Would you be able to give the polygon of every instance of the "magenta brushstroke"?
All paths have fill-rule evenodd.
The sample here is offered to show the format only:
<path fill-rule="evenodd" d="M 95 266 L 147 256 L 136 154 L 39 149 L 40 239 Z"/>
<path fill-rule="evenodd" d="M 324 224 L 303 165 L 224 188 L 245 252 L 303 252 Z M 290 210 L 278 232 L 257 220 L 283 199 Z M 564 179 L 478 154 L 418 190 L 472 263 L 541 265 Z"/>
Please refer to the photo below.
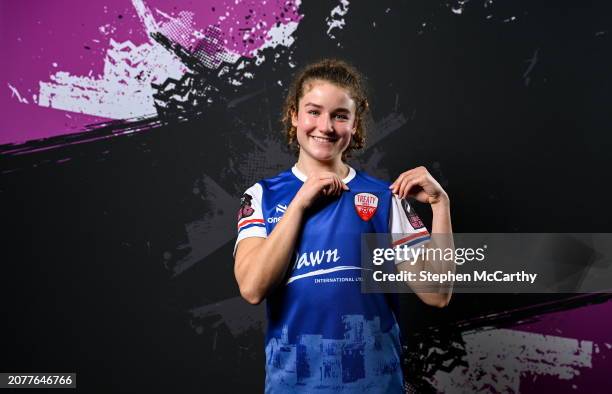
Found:
<path fill-rule="evenodd" d="M 50 76 L 58 71 L 65 71 L 78 76 L 99 76 L 103 71 L 104 58 L 111 38 L 119 42 L 130 40 L 137 46 L 148 41 L 148 37 L 131 1 L 127 0 L 107 0 L 103 2 L 85 2 L 77 0 L 65 0 L 61 2 L 52 2 L 41 0 L 31 0 L 26 2 L 1 2 L 0 7 L 0 31 L 4 45 L 4 53 L 12 56 L 1 63 L 2 81 L 0 85 L 0 104 L 5 115 L 0 122 L 0 144 L 17 143 L 83 131 L 85 125 L 107 121 L 106 118 L 42 107 L 34 104 L 33 95 L 38 95 L 39 81 L 50 82 Z M 236 5 L 234 1 L 211 0 L 203 1 L 173 0 L 145 0 L 157 22 L 165 20 L 163 14 L 178 18 L 181 12 L 193 12 L 193 29 L 204 31 L 210 25 L 216 24 L 221 31 L 224 47 L 246 57 L 265 42 L 268 31 L 277 23 L 301 20 L 294 1 L 243 1 Z M 9 83 L 29 104 L 20 103 L 13 95 Z M 244 29 L 256 27 L 255 31 L 247 40 L 243 40 Z M 185 47 L 192 49 L 198 49 L 196 44 L 185 41 Z M 99 30 L 102 25 L 105 32 Z M 219 16 L 225 17 L 221 22 Z"/>
<path fill-rule="evenodd" d="M 604 392 L 605 388 L 611 389 L 612 385 L 609 381 L 607 371 L 612 371 L 612 350 L 608 345 L 612 346 L 612 300 L 604 303 L 585 306 L 574 309 L 550 313 L 539 316 L 532 321 L 511 327 L 516 330 L 547 335 L 591 341 L 596 345 L 598 351 L 594 350 L 592 356 L 592 368 L 581 369 L 580 375 L 569 381 L 549 376 L 528 376 L 522 377 L 520 390 L 523 394 L 548 392 L 563 393 L 587 393 Z"/>

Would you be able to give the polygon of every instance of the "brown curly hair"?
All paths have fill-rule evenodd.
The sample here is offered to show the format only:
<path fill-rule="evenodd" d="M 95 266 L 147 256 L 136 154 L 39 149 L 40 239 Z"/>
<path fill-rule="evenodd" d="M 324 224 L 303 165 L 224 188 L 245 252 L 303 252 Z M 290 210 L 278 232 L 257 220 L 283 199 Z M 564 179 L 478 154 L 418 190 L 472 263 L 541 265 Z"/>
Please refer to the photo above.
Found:
<path fill-rule="evenodd" d="M 324 59 L 307 65 L 296 74 L 291 84 L 284 103 L 281 120 L 289 147 L 295 150 L 296 155 L 299 151 L 296 134 L 297 130 L 292 124 L 292 115 L 298 113 L 299 101 L 305 93 L 305 85 L 316 80 L 329 82 L 335 85 L 348 90 L 349 94 L 356 104 L 356 130 L 347 149 L 343 152 L 342 159 L 349 157 L 352 151 L 362 149 L 365 145 L 366 127 L 365 116 L 369 110 L 369 104 L 367 98 L 367 92 L 364 77 L 357 69 L 343 60 L 333 59 Z"/>

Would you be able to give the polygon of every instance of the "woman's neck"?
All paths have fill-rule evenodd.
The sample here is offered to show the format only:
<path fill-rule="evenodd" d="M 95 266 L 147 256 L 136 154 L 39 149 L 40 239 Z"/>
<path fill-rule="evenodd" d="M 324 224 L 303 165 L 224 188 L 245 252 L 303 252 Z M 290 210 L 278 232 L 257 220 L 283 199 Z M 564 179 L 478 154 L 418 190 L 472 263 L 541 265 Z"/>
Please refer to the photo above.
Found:
<path fill-rule="evenodd" d="M 349 173 L 349 169 L 348 165 L 343 162 L 339 157 L 338 160 L 327 162 L 323 162 L 304 157 L 306 155 L 300 155 L 296 164 L 297 168 L 308 177 L 313 173 L 326 171 L 335 173 L 337 175 L 342 179 L 346 178 Z"/>

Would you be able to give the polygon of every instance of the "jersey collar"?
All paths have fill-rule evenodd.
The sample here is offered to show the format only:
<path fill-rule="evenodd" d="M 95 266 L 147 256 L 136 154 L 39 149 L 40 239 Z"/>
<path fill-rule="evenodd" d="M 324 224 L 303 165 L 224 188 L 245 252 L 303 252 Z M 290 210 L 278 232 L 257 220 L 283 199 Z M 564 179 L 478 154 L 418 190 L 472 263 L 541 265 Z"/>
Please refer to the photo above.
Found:
<path fill-rule="evenodd" d="M 300 181 L 305 182 L 307 178 L 307 176 L 302 172 L 294 165 L 291 169 L 292 172 Z M 342 178 L 342 182 L 346 184 L 352 180 L 355 176 L 356 172 L 352 167 L 347 165 L 349 169 L 349 172 L 347 176 L 343 179 Z"/>

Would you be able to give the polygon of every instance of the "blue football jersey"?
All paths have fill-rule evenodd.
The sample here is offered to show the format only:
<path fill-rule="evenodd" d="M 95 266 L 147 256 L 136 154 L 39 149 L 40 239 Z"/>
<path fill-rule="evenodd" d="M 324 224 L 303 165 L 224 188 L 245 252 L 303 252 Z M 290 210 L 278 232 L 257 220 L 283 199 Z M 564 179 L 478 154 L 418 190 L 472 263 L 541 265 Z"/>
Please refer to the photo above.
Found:
<path fill-rule="evenodd" d="M 400 332 L 398 323 L 397 294 L 365 294 L 361 292 L 361 234 L 366 233 L 394 233 L 393 245 L 405 245 L 416 247 L 430 239 L 427 229 L 405 200 L 400 200 L 388 189 L 389 183 L 349 168 L 349 174 L 343 181 L 351 188 L 339 197 L 321 199 L 307 211 L 286 278 L 267 298 L 268 329 L 266 336 L 266 392 L 336 393 L 340 392 L 403 393 Z M 295 167 L 274 177 L 262 180 L 248 189 L 242 198 L 238 219 L 238 236 L 236 244 L 246 237 L 268 237 L 307 177 Z"/>

